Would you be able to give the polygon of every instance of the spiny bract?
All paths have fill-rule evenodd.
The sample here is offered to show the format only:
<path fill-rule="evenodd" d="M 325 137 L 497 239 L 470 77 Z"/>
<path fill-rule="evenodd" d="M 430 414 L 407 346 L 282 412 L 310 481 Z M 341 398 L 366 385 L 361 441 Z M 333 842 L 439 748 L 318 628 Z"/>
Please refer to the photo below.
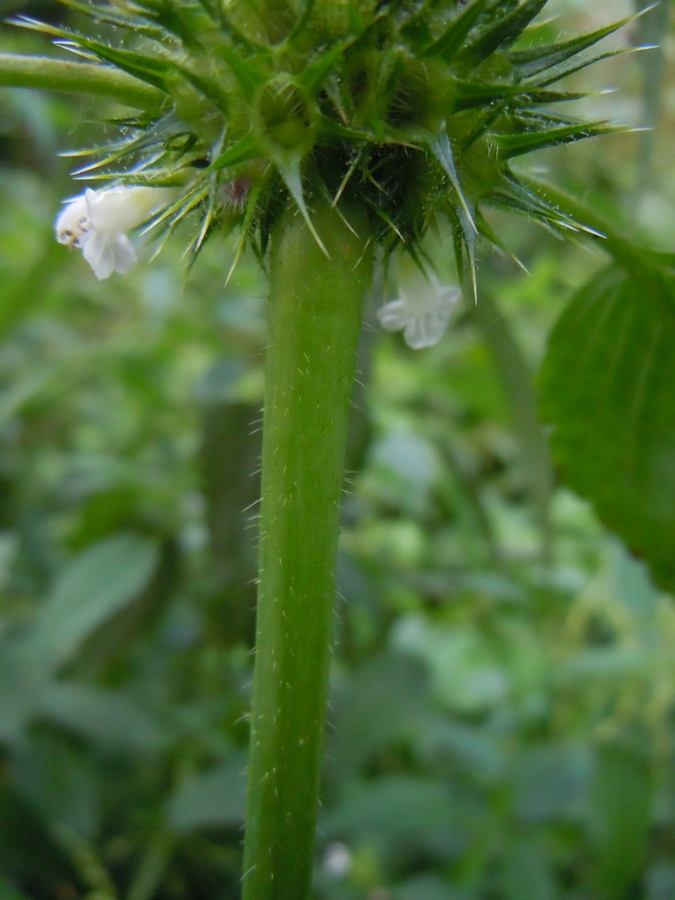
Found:
<path fill-rule="evenodd" d="M 156 89 L 156 105 L 124 123 L 123 136 L 107 148 L 89 151 L 96 160 L 81 175 L 97 168 L 118 183 L 180 187 L 179 196 L 154 222 L 166 235 L 191 212 L 198 215 L 193 251 L 213 229 L 242 226 L 241 250 L 247 240 L 262 257 L 273 225 L 287 202 L 294 203 L 312 228 L 312 198 L 322 195 L 335 201 L 348 196 L 368 207 L 372 236 L 390 251 L 403 241 L 412 252 L 437 214 L 451 223 L 458 265 L 468 262 L 475 289 L 474 256 L 477 233 L 500 245 L 480 210 L 485 204 L 529 215 L 558 230 L 574 228 L 574 222 L 540 198 L 513 173 L 509 161 L 533 150 L 610 131 L 606 122 L 585 123 L 553 113 L 552 106 L 581 96 L 558 89 L 558 81 L 613 51 L 590 58 L 578 55 L 621 26 L 622 22 L 570 40 L 542 43 L 534 20 L 548 0 L 133 0 L 60 0 L 65 5 L 95 18 L 97 38 L 23 20 L 23 24 L 42 29 L 89 59 L 120 68 Z"/>

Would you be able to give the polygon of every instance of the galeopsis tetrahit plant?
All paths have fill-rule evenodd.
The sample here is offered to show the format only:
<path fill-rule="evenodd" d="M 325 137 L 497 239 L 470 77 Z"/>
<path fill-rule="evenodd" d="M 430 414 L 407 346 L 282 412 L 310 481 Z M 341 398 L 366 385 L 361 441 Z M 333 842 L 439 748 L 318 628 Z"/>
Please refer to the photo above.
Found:
<path fill-rule="evenodd" d="M 583 54 L 620 25 L 551 43 L 538 17 L 547 0 L 76 0 L 61 0 L 62 4 L 93 19 L 85 34 L 22 19 L 78 54 L 80 62 L 0 55 L 0 82 L 110 95 L 137 111 L 122 120 L 118 140 L 94 149 L 80 174 L 112 183 L 69 202 L 57 219 L 58 239 L 81 249 L 100 278 L 129 268 L 135 256 L 125 231 L 144 222 L 163 239 L 182 221 L 192 222 L 192 253 L 213 235 L 239 228 L 239 246 L 232 267 L 248 245 L 268 268 L 270 283 L 260 539 L 260 576 L 244 880 L 246 900 L 301 900 L 308 896 L 328 681 L 339 507 L 348 412 L 363 299 L 371 283 L 376 247 L 385 263 L 396 250 L 408 254 L 423 275 L 379 314 L 384 327 L 403 330 L 410 346 L 423 347 L 439 339 L 459 298 L 459 289 L 442 285 L 425 263 L 424 235 L 442 219 L 449 223 L 459 278 L 471 299 L 476 293 L 476 244 L 479 237 L 503 246 L 483 214 L 488 206 L 528 216 L 561 233 L 579 227 L 564 211 L 548 203 L 514 172 L 511 161 L 527 153 L 606 132 L 606 123 L 585 123 L 564 115 L 564 103 L 580 97 L 559 87 L 563 78 L 612 53 Z"/>

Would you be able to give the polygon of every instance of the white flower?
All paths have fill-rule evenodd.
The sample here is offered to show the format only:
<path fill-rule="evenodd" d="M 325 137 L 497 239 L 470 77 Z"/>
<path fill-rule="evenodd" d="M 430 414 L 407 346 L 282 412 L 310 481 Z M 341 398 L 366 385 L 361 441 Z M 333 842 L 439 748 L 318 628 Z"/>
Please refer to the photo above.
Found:
<path fill-rule="evenodd" d="M 353 863 L 352 854 L 348 847 L 344 844 L 339 842 L 332 842 L 326 849 L 322 867 L 327 874 L 334 878 L 344 878 L 350 873 Z"/>
<path fill-rule="evenodd" d="M 456 306 L 459 302 L 462 293 L 458 287 L 442 285 L 434 273 L 430 272 L 425 276 L 419 273 L 399 288 L 400 297 L 386 304 L 377 311 L 377 317 L 380 321 L 380 325 L 388 331 L 403 331 L 403 337 L 407 345 L 416 351 L 437 344 L 444 335 Z"/>
<path fill-rule="evenodd" d="M 388 331 L 404 331 L 404 341 L 413 349 L 419 349 L 436 344 L 446 331 L 452 315 L 461 297 L 460 288 L 453 286 L 442 286 L 433 272 L 429 272 L 426 277 L 419 272 L 399 287 L 400 297 L 379 308 L 377 315 L 381 325 Z"/>
<path fill-rule="evenodd" d="M 99 280 L 108 279 L 114 271 L 124 275 L 136 263 L 136 254 L 126 233 L 146 221 L 153 210 L 165 203 L 170 192 L 165 189 L 141 187 L 125 187 L 121 186 L 98 192 L 88 188 L 84 194 L 69 201 L 57 217 L 55 228 L 59 243 L 82 249 L 84 257 Z"/>

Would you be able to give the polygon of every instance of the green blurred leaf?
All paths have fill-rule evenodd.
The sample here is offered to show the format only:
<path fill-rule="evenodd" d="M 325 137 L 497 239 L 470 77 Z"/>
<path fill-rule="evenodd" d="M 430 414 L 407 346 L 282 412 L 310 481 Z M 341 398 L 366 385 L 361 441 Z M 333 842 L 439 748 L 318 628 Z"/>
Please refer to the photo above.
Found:
<path fill-rule="evenodd" d="M 613 681 L 620 684 L 626 681 L 636 674 L 644 672 L 649 668 L 651 656 L 648 650 L 641 646 L 617 645 L 586 648 L 570 658 L 559 663 L 555 671 L 556 683 L 563 686 L 571 685 L 581 688 L 597 681 Z"/>
<path fill-rule="evenodd" d="M 38 656 L 41 665 L 47 668 L 63 665 L 92 633 L 107 620 L 135 600 L 147 585 L 156 567 L 158 558 L 158 546 L 156 542 L 139 536 L 122 534 L 98 543 L 81 553 L 60 575 L 49 599 L 41 611 L 31 643 L 31 650 Z"/>
<path fill-rule="evenodd" d="M 48 825 L 39 815 L 32 805 L 9 785 L 0 782 L 0 869 L 9 876 L 15 876 L 41 893 L 36 896 L 65 896 L 77 894 L 74 886 L 78 879 L 76 871 L 66 853 L 55 841 Z"/>
<path fill-rule="evenodd" d="M 630 549 L 647 560 L 659 585 L 667 589 L 675 588 L 675 396 L 671 387 L 675 381 L 675 282 L 667 272 L 652 270 L 630 275 L 611 265 L 580 290 L 563 313 L 552 334 L 541 377 L 543 419 L 553 425 L 552 448 L 563 479 L 583 496 L 593 501 L 600 517 L 625 540 Z"/>
<path fill-rule="evenodd" d="M 376 753 L 393 743 L 412 742 L 420 732 L 424 732 L 429 715 L 428 702 L 429 693 L 427 680 L 420 665 L 400 655 L 382 653 L 367 660 L 342 688 L 335 691 L 331 699 L 331 721 L 334 726 L 329 733 L 326 763 L 329 771 L 342 776 L 368 764 Z"/>
<path fill-rule="evenodd" d="M 18 792 L 31 803 L 45 821 L 56 824 L 58 828 L 91 840 L 98 834 L 101 822 L 102 803 L 101 776 L 98 759 L 91 749 L 59 730 L 39 726 L 31 732 L 30 739 L 22 741 L 11 753 L 11 763 L 14 783 Z"/>
<path fill-rule="evenodd" d="M 651 866 L 646 874 L 646 900 L 671 900 L 675 895 L 675 863 L 666 860 L 657 862 Z"/>
<path fill-rule="evenodd" d="M 0 427 L 5 425 L 9 420 L 19 412 L 24 405 L 32 400 L 41 393 L 44 387 L 50 383 L 54 376 L 54 367 L 49 365 L 36 365 L 34 369 L 26 374 L 9 387 L 0 392 Z"/>
<path fill-rule="evenodd" d="M 640 872 L 645 856 L 651 816 L 652 791 L 647 761 L 641 752 L 619 742 L 599 748 L 596 764 L 596 773 L 591 797 L 590 838 L 595 851 L 593 865 L 597 895 L 608 900 L 618 900 L 628 895 Z"/>
<path fill-rule="evenodd" d="M 4 637 L 0 642 L 0 742 L 10 744 L 20 741 L 25 724 L 36 708 L 45 684 L 45 672 L 41 667 L 31 662 L 26 653 L 27 640 Z"/>
<path fill-rule="evenodd" d="M 440 782 L 414 776 L 391 775 L 370 783 L 355 779 L 343 783 L 340 800 L 321 816 L 320 830 L 327 836 L 369 838 L 390 841 L 406 836 L 411 839 L 418 838 L 441 827 L 449 836 L 455 831 L 457 820 L 457 806 L 448 786 Z M 463 842 L 458 831 L 455 837 L 458 844 Z"/>
<path fill-rule="evenodd" d="M 469 895 L 465 892 L 454 888 L 446 881 L 435 875 L 420 875 L 406 881 L 395 889 L 392 895 L 393 900 L 469 900 Z"/>
<path fill-rule="evenodd" d="M 245 797 L 245 784 L 246 756 L 242 753 L 235 753 L 220 767 L 205 772 L 179 786 L 168 800 L 167 811 L 169 823 L 176 831 L 190 831 L 201 828 L 226 827 L 240 827 L 244 820 L 246 804 Z"/>
<path fill-rule="evenodd" d="M 50 684 L 43 696 L 39 712 L 43 716 L 94 742 L 107 750 L 130 750 L 139 753 L 157 753 L 166 743 L 166 739 L 155 722 L 129 698 L 118 692 L 105 690 L 89 685 L 72 682 L 55 682 Z"/>
<path fill-rule="evenodd" d="M 584 814 L 592 772 L 592 755 L 585 744 L 574 745 L 546 745 L 524 749 L 516 758 L 511 778 L 514 791 L 514 805 L 517 818 L 529 826 L 538 823 L 558 821 L 579 821 Z"/>
<path fill-rule="evenodd" d="M 504 861 L 504 900 L 554 900 L 556 893 L 553 871 L 550 858 L 546 851 L 546 846 L 537 833 L 533 834 L 517 835 L 509 842 Z"/>
<path fill-rule="evenodd" d="M 509 692 L 508 673 L 498 660 L 493 650 L 477 629 L 470 627 L 460 627 L 452 629 L 434 628 L 420 616 L 408 616 L 397 623 L 394 639 L 396 648 L 425 662 L 429 669 L 437 699 L 447 708 L 459 713 L 480 713 L 497 706 L 505 700 Z"/>
<path fill-rule="evenodd" d="M 0 875 L 0 896 L 5 900 L 28 900 L 27 896 L 14 888 L 5 878 Z"/>
<path fill-rule="evenodd" d="M 637 617 L 646 623 L 652 622 L 657 612 L 657 607 L 659 596 L 651 580 L 649 569 L 643 562 L 636 560 L 628 553 L 620 542 L 616 541 L 610 555 L 610 566 L 608 574 L 609 586 L 612 596 L 621 603 Z"/>

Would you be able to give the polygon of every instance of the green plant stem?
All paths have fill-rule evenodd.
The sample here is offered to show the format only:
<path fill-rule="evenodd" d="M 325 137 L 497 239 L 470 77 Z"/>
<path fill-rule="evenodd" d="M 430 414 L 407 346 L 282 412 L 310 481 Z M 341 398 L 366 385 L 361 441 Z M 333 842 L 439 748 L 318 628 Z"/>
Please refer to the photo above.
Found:
<path fill-rule="evenodd" d="M 78 63 L 33 56 L 0 53 L 0 86 L 26 87 L 72 93 L 106 96 L 123 104 L 153 112 L 161 107 L 165 95 L 158 89 L 112 67 L 86 63 Z"/>
<path fill-rule="evenodd" d="M 344 211 L 358 238 L 326 203 L 318 203 L 311 217 L 331 257 L 324 256 L 301 216 L 287 211 L 272 240 L 265 405 L 263 421 L 262 496 L 260 523 L 260 572 L 248 783 L 248 808 L 244 860 L 244 900 L 304 900 L 309 897 L 332 639 L 339 514 L 349 407 L 354 378 L 363 296 L 371 280 L 372 252 L 366 244 L 367 222 L 358 209 Z"/>

